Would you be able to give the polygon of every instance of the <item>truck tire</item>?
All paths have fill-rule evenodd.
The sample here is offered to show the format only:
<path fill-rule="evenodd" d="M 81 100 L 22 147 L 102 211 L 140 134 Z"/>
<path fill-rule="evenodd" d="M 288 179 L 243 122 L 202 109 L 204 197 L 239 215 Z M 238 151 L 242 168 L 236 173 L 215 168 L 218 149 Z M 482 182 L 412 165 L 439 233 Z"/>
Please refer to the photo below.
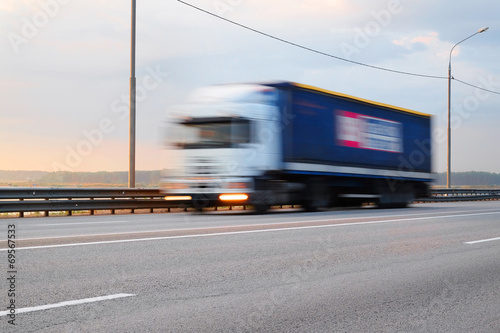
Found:
<path fill-rule="evenodd" d="M 307 182 L 306 187 L 305 195 L 304 199 L 303 204 L 304 209 L 308 212 L 315 212 L 322 208 L 328 207 L 329 205 L 328 187 L 325 183 L 318 179 L 312 179 Z"/>
<path fill-rule="evenodd" d="M 402 184 L 396 188 L 392 190 L 386 189 L 382 191 L 377 206 L 380 208 L 403 208 L 407 207 L 409 203 L 415 199 L 415 191 L 412 185 L 408 184 Z"/>
<path fill-rule="evenodd" d="M 270 208 L 270 205 L 264 204 L 254 204 L 255 214 L 262 215 L 262 214 L 266 214 Z"/>
<path fill-rule="evenodd" d="M 267 213 L 270 208 L 273 199 L 272 195 L 272 191 L 268 188 L 268 184 L 267 179 L 257 179 L 255 183 L 255 193 L 252 195 L 251 202 L 253 204 L 254 208 L 256 214 L 263 214 Z"/>
<path fill-rule="evenodd" d="M 192 205 L 193 203 L 193 208 L 195 208 L 196 212 L 203 212 L 203 210 L 204 208 L 209 206 L 210 205 L 210 201 L 208 197 L 206 195 L 202 194 L 198 194 L 194 196 L 193 195 L 193 200 Z"/>

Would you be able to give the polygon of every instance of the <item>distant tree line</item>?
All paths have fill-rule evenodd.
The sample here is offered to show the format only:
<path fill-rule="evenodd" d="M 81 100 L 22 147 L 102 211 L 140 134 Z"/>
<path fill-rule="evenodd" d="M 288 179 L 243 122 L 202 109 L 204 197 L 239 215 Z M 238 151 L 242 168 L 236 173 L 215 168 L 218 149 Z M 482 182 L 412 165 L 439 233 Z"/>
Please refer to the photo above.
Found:
<path fill-rule="evenodd" d="M 128 185 L 128 171 L 123 171 L 109 172 L 105 171 L 95 172 L 77 172 L 60 171 L 48 173 L 36 180 L 40 185 L 47 184 L 70 184 L 77 185 L 94 184 L 117 185 Z M 154 170 L 152 171 L 136 171 L 136 187 L 145 186 L 158 186 L 161 176 L 161 170 Z"/>
<path fill-rule="evenodd" d="M 480 172 L 470 171 L 472 172 L 453 172 L 451 175 L 451 182 L 453 186 L 493 186 L 500 187 L 500 173 Z M 437 178 L 433 185 L 446 185 L 446 178 L 447 176 L 445 172 L 437 174 Z"/>
<path fill-rule="evenodd" d="M 12 183 L 35 184 L 41 186 L 56 186 L 60 185 L 81 186 L 89 185 L 118 186 L 128 186 L 128 172 L 124 171 L 108 172 L 104 171 L 98 172 L 78 172 L 60 171 L 56 172 L 34 171 L 4 171 L 0 170 L 0 182 L 5 184 Z M 481 186 L 500 187 L 500 173 L 480 172 L 456 172 L 452 173 L 452 186 Z M 161 170 L 154 170 L 150 171 L 136 171 L 136 187 L 157 187 L 160 181 L 162 172 Z M 446 173 L 437 173 L 434 185 L 441 186 L 446 185 Z"/>
<path fill-rule="evenodd" d="M 98 184 L 121 185 L 127 185 L 128 181 L 128 172 L 68 172 L 60 171 L 45 174 L 36 181 L 41 184 Z M 500 186 L 500 173 L 478 172 L 456 172 L 452 174 L 452 186 Z M 136 171 L 136 183 L 138 187 L 143 186 L 157 186 L 161 178 L 161 170 L 155 170 L 153 171 Z M 434 184 L 439 186 L 446 185 L 446 173 L 438 173 L 437 178 Z"/>
<path fill-rule="evenodd" d="M 5 182 L 27 182 L 35 180 L 47 174 L 49 172 L 41 171 L 26 171 L 0 170 L 0 181 Z"/>

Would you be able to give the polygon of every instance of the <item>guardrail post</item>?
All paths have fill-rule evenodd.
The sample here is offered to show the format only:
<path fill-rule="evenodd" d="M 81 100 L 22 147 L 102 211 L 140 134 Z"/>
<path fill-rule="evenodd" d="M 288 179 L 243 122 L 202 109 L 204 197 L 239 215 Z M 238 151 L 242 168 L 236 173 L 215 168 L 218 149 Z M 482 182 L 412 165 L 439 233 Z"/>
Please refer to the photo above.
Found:
<path fill-rule="evenodd" d="M 19 212 L 19 216 L 20 218 L 24 217 L 24 212 Z M 23 201 L 25 200 L 21 198 L 20 200 L 19 198 L 19 201 Z"/>
<path fill-rule="evenodd" d="M 94 215 L 94 211 L 95 212 L 92 208 L 90 211 L 90 215 Z M 89 198 L 91 201 L 95 199 L 93 198 Z"/>
<path fill-rule="evenodd" d="M 72 216 L 72 210 L 68 210 L 68 216 Z M 71 199 L 73 198 L 68 198 L 69 201 L 73 200 Z"/>

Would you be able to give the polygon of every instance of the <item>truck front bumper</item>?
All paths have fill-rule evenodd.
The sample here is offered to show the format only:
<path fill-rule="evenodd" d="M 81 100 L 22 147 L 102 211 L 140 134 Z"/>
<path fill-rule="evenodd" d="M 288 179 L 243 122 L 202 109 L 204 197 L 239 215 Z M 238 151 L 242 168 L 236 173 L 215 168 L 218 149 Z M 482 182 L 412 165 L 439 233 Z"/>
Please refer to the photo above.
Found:
<path fill-rule="evenodd" d="M 227 178 L 223 179 L 207 178 L 193 178 L 191 179 L 170 179 L 162 184 L 162 189 L 165 194 L 165 200 L 197 208 L 226 205 L 240 205 L 249 204 L 249 198 L 253 192 L 253 182 L 248 178 Z"/>

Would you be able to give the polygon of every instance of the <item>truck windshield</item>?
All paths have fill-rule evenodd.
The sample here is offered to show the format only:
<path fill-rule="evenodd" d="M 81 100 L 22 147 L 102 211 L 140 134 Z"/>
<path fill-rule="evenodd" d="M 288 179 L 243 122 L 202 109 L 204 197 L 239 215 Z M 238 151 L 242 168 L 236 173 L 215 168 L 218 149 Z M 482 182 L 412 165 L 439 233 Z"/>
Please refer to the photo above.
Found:
<path fill-rule="evenodd" d="M 233 118 L 196 118 L 179 124 L 178 131 L 175 140 L 177 146 L 186 149 L 213 148 L 229 148 L 234 147 L 239 144 L 250 142 L 250 123 L 247 119 Z"/>

